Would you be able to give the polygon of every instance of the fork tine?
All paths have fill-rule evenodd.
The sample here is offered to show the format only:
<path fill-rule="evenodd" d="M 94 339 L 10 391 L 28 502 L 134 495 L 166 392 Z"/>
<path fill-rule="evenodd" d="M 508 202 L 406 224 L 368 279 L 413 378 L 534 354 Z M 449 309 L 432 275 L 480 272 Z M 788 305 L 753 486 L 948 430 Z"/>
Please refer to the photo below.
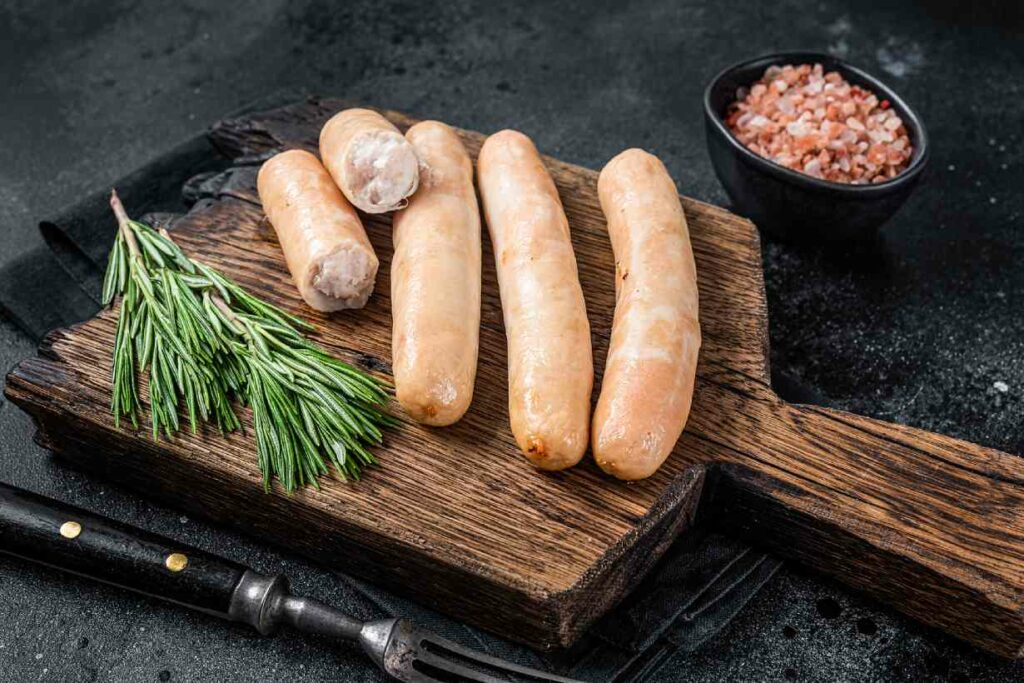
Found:
<path fill-rule="evenodd" d="M 418 674 L 425 677 L 427 681 L 442 681 L 446 682 L 452 679 L 433 677 L 431 673 L 415 666 L 417 662 L 428 665 L 432 669 L 437 670 L 443 673 L 457 675 L 460 680 L 471 681 L 475 683 L 509 683 L 509 679 L 505 677 L 499 678 L 489 673 L 463 665 L 457 661 L 421 649 L 417 652 L 412 666 L 414 671 Z"/>
<path fill-rule="evenodd" d="M 519 676 L 518 681 L 542 683 L 582 683 L 577 680 L 518 665 L 465 647 L 437 635 L 424 633 L 417 649 L 417 657 L 426 660 L 425 655 L 430 654 L 430 665 L 437 666 L 437 662 L 444 662 L 444 668 L 448 668 L 455 662 L 448 654 L 490 669 L 499 674 Z M 468 671 L 477 677 L 469 680 L 505 683 L 511 679 L 490 677 L 482 678 L 479 671 L 459 665 L 458 675 L 468 675 L 462 671 Z M 489 676 L 485 672 L 482 676 Z"/>

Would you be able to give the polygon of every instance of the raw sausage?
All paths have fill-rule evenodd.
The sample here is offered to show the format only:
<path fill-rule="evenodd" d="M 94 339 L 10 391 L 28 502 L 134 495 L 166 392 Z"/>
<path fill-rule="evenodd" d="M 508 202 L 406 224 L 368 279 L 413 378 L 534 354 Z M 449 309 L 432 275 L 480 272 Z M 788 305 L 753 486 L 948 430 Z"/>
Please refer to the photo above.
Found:
<path fill-rule="evenodd" d="M 555 186 L 529 137 L 508 129 L 488 137 L 478 158 L 478 182 L 494 251 L 508 345 L 509 381 L 509 409 L 512 431 L 520 448 L 537 467 L 548 470 L 564 469 L 578 463 L 587 447 L 593 372 L 590 331 L 567 220 Z"/>
<path fill-rule="evenodd" d="M 372 291 L 378 267 L 378 261 L 356 211 L 341 194 L 328 173 L 313 154 L 300 150 L 290 150 L 276 155 L 262 165 L 257 178 L 257 187 L 264 211 L 277 234 L 290 272 L 303 299 L 314 309 L 324 311 L 363 307 Z"/>
<path fill-rule="evenodd" d="M 347 109 L 333 116 L 322 128 L 319 141 L 319 152 L 325 166 L 342 192 L 353 205 L 368 213 L 381 213 L 403 208 L 406 199 L 416 191 L 419 177 L 417 158 L 414 149 L 393 124 L 375 111 L 364 109 Z"/>
<path fill-rule="evenodd" d="M 473 164 L 457 135 L 445 124 L 427 120 L 411 127 L 406 134 L 422 164 L 419 188 L 407 207 L 394 215 L 394 254 L 391 269 L 393 323 L 392 352 L 397 399 L 412 417 L 422 423 L 439 426 L 452 424 L 463 416 L 471 403 L 477 366 L 479 338 L 481 287 L 481 251 L 480 218 L 473 182 Z"/>
<path fill-rule="evenodd" d="M 609 161 L 598 178 L 598 193 L 616 260 L 616 303 L 610 344 L 601 390 L 593 419 L 593 453 L 599 467 L 622 480 L 644 479 L 654 473 L 672 451 L 686 423 L 690 409 L 701 337 L 698 319 L 698 296 L 695 265 L 686 222 L 675 184 L 659 158 L 638 149 L 628 149 Z"/>

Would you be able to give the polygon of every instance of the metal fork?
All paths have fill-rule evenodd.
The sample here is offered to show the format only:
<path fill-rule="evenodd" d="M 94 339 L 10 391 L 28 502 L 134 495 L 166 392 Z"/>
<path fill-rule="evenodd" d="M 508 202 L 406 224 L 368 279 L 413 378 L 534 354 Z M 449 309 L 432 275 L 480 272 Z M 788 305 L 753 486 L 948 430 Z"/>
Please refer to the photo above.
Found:
<path fill-rule="evenodd" d="M 251 625 L 263 634 L 271 633 L 284 624 L 305 632 L 358 642 L 362 648 L 383 671 L 398 680 L 413 683 L 506 683 L 511 682 L 580 683 L 572 679 L 517 665 L 464 647 L 417 626 L 408 619 L 395 618 L 363 622 L 316 600 L 291 595 L 285 577 L 263 575 L 248 569 L 243 575 L 234 593 L 229 610 L 229 618 Z"/>
<path fill-rule="evenodd" d="M 318 601 L 291 594 L 286 577 L 264 575 L 229 560 L 23 490 L 0 484 L 0 551 L 249 625 L 266 636 L 285 624 L 306 632 L 359 642 L 365 652 L 391 677 L 411 683 L 575 683 L 571 679 L 524 667 L 470 650 L 418 627 L 405 618 L 363 622 Z"/>

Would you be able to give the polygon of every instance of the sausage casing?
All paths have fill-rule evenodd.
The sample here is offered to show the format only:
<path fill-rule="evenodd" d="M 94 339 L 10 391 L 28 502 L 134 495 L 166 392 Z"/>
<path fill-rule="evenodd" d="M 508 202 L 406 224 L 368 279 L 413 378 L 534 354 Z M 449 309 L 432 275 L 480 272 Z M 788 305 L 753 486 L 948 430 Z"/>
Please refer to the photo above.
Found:
<path fill-rule="evenodd" d="M 686 221 L 675 185 L 659 158 L 638 149 L 629 149 L 612 159 L 599 175 L 598 192 L 616 260 L 616 303 L 612 332 L 601 390 L 593 417 L 592 444 L 595 461 L 605 471 L 624 480 L 642 479 L 653 474 L 670 454 L 684 428 L 690 410 L 701 334 L 698 319 L 698 295 L 695 265 Z"/>
<path fill-rule="evenodd" d="M 300 150 L 290 150 L 276 155 L 264 163 L 258 174 L 257 187 L 264 211 L 277 234 L 290 272 L 303 299 L 316 310 L 325 311 L 363 307 L 372 291 L 378 267 L 378 261 L 356 211 L 342 195 L 325 169 L 313 154 Z"/>
<path fill-rule="evenodd" d="M 555 186 L 530 138 L 517 131 L 506 130 L 488 137 L 478 158 L 478 183 L 494 251 L 508 345 L 510 422 L 516 441 L 531 462 L 541 469 L 558 470 L 578 463 L 588 445 L 590 402 L 593 380 L 593 369 L 590 331 L 567 220 Z"/>
<path fill-rule="evenodd" d="M 405 133 L 421 161 L 420 187 L 405 209 L 395 213 L 393 235 L 395 250 L 391 268 L 391 288 L 393 319 L 392 352 L 397 399 L 414 419 L 430 425 L 449 425 L 461 418 L 471 403 L 476 373 L 479 342 L 481 288 L 481 229 L 470 158 L 455 132 L 442 122 L 426 121 L 414 125 Z"/>

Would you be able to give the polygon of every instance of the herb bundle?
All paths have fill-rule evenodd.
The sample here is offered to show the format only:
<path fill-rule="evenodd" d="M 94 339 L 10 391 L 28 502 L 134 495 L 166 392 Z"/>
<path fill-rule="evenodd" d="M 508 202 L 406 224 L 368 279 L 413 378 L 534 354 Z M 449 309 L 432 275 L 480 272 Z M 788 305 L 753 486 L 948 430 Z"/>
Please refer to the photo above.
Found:
<path fill-rule="evenodd" d="M 207 421 L 226 433 L 242 426 L 232 404 L 235 400 L 251 407 L 260 468 L 266 490 L 275 476 L 288 492 L 317 481 L 333 465 L 343 479 L 359 477 L 362 468 L 377 461 L 368 448 L 381 442 L 381 429 L 395 423 L 382 409 L 388 398 L 383 384 L 365 373 L 334 358 L 305 338 L 299 330 L 312 330 L 308 323 L 255 297 L 212 268 L 185 255 L 166 232 L 129 219 L 115 191 L 110 202 L 120 226 L 110 256 L 102 293 L 105 306 L 122 296 L 114 347 L 112 411 L 116 425 L 125 417 L 138 427 L 141 404 L 137 384 L 139 374 L 148 371 L 151 424 L 154 439 L 173 436 L 180 430 L 179 409 L 183 404 L 193 434 Z"/>

